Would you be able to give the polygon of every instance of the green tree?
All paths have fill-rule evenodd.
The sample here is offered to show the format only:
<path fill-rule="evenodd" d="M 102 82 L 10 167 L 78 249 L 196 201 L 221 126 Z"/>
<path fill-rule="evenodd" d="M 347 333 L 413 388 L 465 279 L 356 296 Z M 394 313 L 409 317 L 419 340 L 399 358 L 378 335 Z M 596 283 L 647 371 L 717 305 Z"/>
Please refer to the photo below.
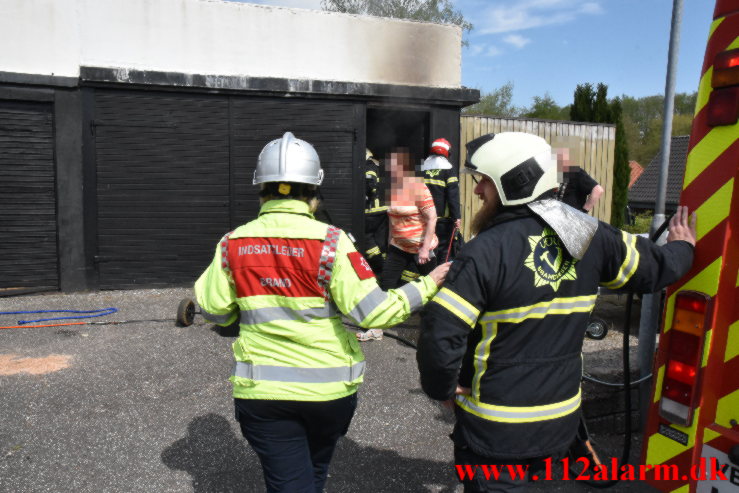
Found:
<path fill-rule="evenodd" d="M 612 194 L 611 223 L 614 227 L 621 227 L 624 222 L 624 214 L 627 203 L 628 184 L 630 174 L 627 135 L 623 121 L 623 112 L 620 99 L 615 99 L 609 103 L 607 97 L 607 85 L 599 83 L 595 92 L 591 83 L 586 83 L 577 86 L 574 95 L 574 101 L 570 111 L 570 117 L 574 121 L 608 123 L 616 123 L 616 130 Z"/>
<path fill-rule="evenodd" d="M 572 105 L 570 108 L 570 120 L 580 122 L 592 122 L 594 109 L 595 95 L 592 84 L 586 83 L 577 86 L 574 93 L 574 100 Z"/>
<path fill-rule="evenodd" d="M 628 185 L 630 178 L 630 171 L 628 153 L 628 146 L 626 134 L 623 122 L 621 103 L 619 99 L 615 99 L 611 104 L 610 109 L 611 116 L 616 125 L 616 135 L 614 153 L 614 162 L 612 194 L 611 223 L 614 227 L 619 228 L 623 226 L 626 207 L 628 203 Z"/>
<path fill-rule="evenodd" d="M 674 110 L 675 114 L 684 115 L 693 115 L 694 113 L 697 100 L 697 92 L 693 92 L 692 94 L 686 93 L 679 93 L 675 94 L 674 103 Z"/>
<path fill-rule="evenodd" d="M 630 160 L 635 160 L 644 166 L 648 164 L 660 150 L 663 121 L 664 97 L 659 95 L 637 98 L 622 95 L 623 119 L 628 142 Z M 695 105 L 698 93 L 680 93 L 675 95 L 672 131 L 672 135 L 686 135 L 690 133 Z"/>
<path fill-rule="evenodd" d="M 599 82 L 593 103 L 592 117 L 591 121 L 599 123 L 612 123 L 614 119 L 611 114 L 611 108 L 607 98 L 607 85 Z"/>
<path fill-rule="evenodd" d="M 324 10 L 330 11 L 373 16 L 415 20 L 445 24 L 452 24 L 460 26 L 464 32 L 470 32 L 474 26 L 465 19 L 461 11 L 455 8 L 451 0 L 321 0 L 321 5 Z"/>
<path fill-rule="evenodd" d="M 534 96 L 532 106 L 528 109 L 523 111 L 522 116 L 529 118 L 533 118 L 553 120 L 567 120 L 569 116 L 569 107 L 560 107 L 554 100 L 548 92 L 542 97 L 538 96 Z"/>
<path fill-rule="evenodd" d="M 522 113 L 522 109 L 517 107 L 512 104 L 513 88 L 513 83 L 509 82 L 499 88 L 487 93 L 482 94 L 479 102 L 464 109 L 463 112 L 467 114 L 471 114 L 504 117 L 514 117 L 518 116 Z"/>

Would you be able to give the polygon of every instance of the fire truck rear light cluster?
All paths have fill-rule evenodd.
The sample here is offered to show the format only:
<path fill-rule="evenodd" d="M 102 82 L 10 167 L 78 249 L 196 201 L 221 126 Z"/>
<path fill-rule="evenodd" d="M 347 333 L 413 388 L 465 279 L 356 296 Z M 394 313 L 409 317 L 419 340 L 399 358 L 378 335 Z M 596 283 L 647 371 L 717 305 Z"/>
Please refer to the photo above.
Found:
<path fill-rule="evenodd" d="M 710 93 L 707 109 L 707 125 L 714 126 L 734 125 L 739 119 L 739 83 L 739 48 L 719 53 L 714 60 L 711 85 L 714 90 Z"/>
<path fill-rule="evenodd" d="M 689 385 L 693 385 L 697 372 L 695 367 L 677 361 L 671 360 L 668 365 L 667 372 L 667 377 L 672 379 Z"/>
<path fill-rule="evenodd" d="M 735 67 L 739 67 L 739 49 L 733 49 L 721 53 L 716 56 L 714 63 L 714 75 L 716 71 L 721 71 Z"/>
<path fill-rule="evenodd" d="M 712 79 L 711 83 L 713 88 L 725 87 L 739 84 L 739 49 L 735 49 L 720 53 L 714 60 Z"/>
<path fill-rule="evenodd" d="M 704 299 L 699 299 L 686 296 L 681 296 L 676 299 L 676 305 L 677 309 L 682 310 L 687 310 L 688 312 L 695 313 L 705 314 L 707 304 Z"/>
<path fill-rule="evenodd" d="M 713 90 L 710 95 L 707 110 L 707 124 L 710 126 L 715 126 L 734 125 L 739 119 L 739 87 L 728 87 Z"/>
<path fill-rule="evenodd" d="M 667 334 L 669 338 L 667 346 L 666 369 L 663 381 L 662 396 L 660 403 L 660 415 L 672 423 L 687 426 L 691 424 L 694 410 L 697 406 L 699 394 L 697 387 L 699 374 L 702 361 L 703 347 L 710 297 L 700 293 L 689 291 L 677 293 L 672 328 Z"/>

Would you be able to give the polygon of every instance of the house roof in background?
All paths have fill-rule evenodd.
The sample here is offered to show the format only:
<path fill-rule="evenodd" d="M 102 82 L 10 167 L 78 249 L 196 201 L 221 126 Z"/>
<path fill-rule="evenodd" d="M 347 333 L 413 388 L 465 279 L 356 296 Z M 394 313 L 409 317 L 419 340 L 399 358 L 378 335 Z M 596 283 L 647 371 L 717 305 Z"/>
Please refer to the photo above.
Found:
<path fill-rule="evenodd" d="M 630 173 L 630 178 L 628 188 L 630 189 L 636 181 L 641 175 L 645 169 L 637 162 L 633 160 L 629 161 Z"/>
<path fill-rule="evenodd" d="M 665 205 L 666 212 L 671 212 L 675 210 L 679 202 L 688 150 L 689 136 L 673 136 L 671 143 Z M 630 207 L 636 209 L 654 209 L 660 172 L 659 165 L 661 158 L 661 151 L 652 160 L 630 189 L 628 193 Z"/>

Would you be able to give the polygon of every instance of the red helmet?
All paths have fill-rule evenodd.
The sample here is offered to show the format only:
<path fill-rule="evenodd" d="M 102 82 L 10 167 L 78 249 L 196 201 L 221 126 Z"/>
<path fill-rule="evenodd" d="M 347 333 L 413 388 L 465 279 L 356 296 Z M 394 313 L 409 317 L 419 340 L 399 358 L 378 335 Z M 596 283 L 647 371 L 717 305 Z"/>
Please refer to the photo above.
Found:
<path fill-rule="evenodd" d="M 435 154 L 442 155 L 448 158 L 449 156 L 449 152 L 451 148 L 449 141 L 443 138 L 440 138 L 435 140 L 432 144 L 431 149 L 431 153 Z"/>

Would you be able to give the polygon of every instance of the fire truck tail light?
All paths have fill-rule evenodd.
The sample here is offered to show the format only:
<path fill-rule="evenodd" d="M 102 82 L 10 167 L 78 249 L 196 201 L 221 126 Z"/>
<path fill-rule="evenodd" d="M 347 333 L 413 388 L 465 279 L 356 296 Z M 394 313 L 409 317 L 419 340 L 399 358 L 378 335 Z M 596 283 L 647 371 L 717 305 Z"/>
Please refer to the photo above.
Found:
<path fill-rule="evenodd" d="M 739 49 L 734 49 L 732 50 L 725 51 L 717 55 L 714 61 L 714 71 L 727 69 L 735 67 L 739 67 Z"/>
<path fill-rule="evenodd" d="M 725 87 L 733 85 L 739 84 L 739 49 L 735 49 L 719 53 L 714 60 L 712 79 L 711 84 L 713 88 Z"/>
<path fill-rule="evenodd" d="M 739 119 L 739 82 L 739 48 L 719 53 L 714 59 L 711 85 L 714 90 L 710 93 L 707 109 L 707 125 L 712 126 L 734 125 Z"/>
<path fill-rule="evenodd" d="M 686 296 L 679 296 L 676 300 L 676 305 L 677 309 L 696 313 L 705 314 L 707 306 L 707 302 L 705 299 Z"/>
<path fill-rule="evenodd" d="M 701 293 L 684 291 L 677 294 L 672 329 L 667 335 L 669 339 L 667 347 L 665 376 L 663 380 L 662 395 L 660 403 L 660 415 L 671 422 L 688 427 L 692 421 L 693 412 L 696 407 L 699 394 L 697 388 L 702 358 L 705 329 L 709 313 L 709 297 Z"/>
<path fill-rule="evenodd" d="M 739 87 L 727 87 L 725 88 L 715 89 L 710 93 L 707 109 L 707 124 L 710 126 L 722 126 L 735 124 L 739 118 Z"/>
<path fill-rule="evenodd" d="M 694 384 L 696 373 L 696 368 L 694 367 L 678 361 L 672 360 L 668 362 L 667 375 L 668 378 L 690 385 Z"/>

